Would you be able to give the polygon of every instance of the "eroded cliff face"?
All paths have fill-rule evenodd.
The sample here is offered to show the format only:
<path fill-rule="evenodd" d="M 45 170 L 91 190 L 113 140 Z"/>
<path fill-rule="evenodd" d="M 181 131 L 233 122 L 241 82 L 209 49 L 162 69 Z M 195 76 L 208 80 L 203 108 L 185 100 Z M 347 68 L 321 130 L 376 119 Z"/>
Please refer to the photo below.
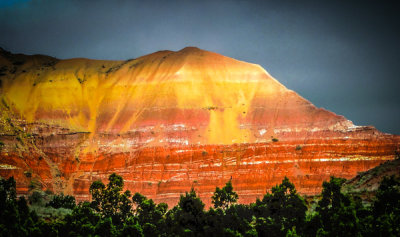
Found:
<path fill-rule="evenodd" d="M 177 52 L 162 51 L 127 61 L 106 61 L 82 59 L 60 60 L 45 56 L 14 55 L 5 51 L 0 51 L 1 108 L 0 137 L 1 143 L 0 164 L 0 175 L 6 177 L 13 175 L 17 178 L 18 191 L 25 194 L 31 181 L 40 182 L 43 188 L 75 195 L 81 200 L 89 198 L 88 189 L 91 182 L 98 179 L 105 180 L 110 173 L 115 172 L 123 176 L 127 188 L 134 192 L 140 192 L 156 200 L 176 204 L 180 194 L 194 186 L 206 203 L 217 185 L 222 186 L 231 178 L 242 203 L 250 202 L 287 176 L 292 180 L 301 193 L 312 194 L 319 192 L 323 181 L 333 175 L 348 178 L 394 157 L 394 151 L 399 144 L 399 136 L 384 134 L 371 127 L 359 127 L 343 117 L 316 107 L 275 80 L 260 66 L 239 61 L 197 48 L 189 47 Z"/>

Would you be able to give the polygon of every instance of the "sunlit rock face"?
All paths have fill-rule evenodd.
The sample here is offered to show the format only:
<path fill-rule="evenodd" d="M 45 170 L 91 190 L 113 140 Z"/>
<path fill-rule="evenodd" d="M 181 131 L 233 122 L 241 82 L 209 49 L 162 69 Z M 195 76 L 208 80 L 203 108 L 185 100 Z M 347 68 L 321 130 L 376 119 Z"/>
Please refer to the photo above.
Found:
<path fill-rule="evenodd" d="M 394 152 L 400 141 L 399 136 L 384 134 L 371 127 L 360 127 L 343 117 L 315 106 L 281 84 L 258 65 L 242 62 L 211 52 L 189 47 L 176 52 L 162 51 L 127 61 L 106 61 L 83 59 L 60 60 L 42 55 L 29 56 L 12 54 L 4 50 L 0 50 L 1 109 L 0 136 L 0 176 L 16 176 L 19 193 L 27 193 L 29 185 L 39 183 L 43 188 L 75 195 L 80 201 L 89 199 L 88 190 L 91 182 L 101 179 L 105 182 L 109 174 L 116 172 L 124 177 L 126 188 L 143 194 L 158 201 L 176 205 L 180 194 L 194 187 L 206 203 L 210 204 L 210 197 L 216 186 L 223 186 L 230 178 L 243 204 L 253 201 L 286 176 L 294 183 L 301 194 L 314 194 L 321 191 L 321 183 L 332 175 L 348 178 L 394 157 Z"/>

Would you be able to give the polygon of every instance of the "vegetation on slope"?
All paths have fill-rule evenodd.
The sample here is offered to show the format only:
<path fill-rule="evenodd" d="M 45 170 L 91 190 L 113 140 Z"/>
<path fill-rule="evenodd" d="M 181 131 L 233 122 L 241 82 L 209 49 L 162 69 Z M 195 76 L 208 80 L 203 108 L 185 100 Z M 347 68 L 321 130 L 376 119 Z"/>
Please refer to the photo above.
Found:
<path fill-rule="evenodd" d="M 349 194 L 354 195 L 358 195 L 366 202 L 370 203 L 376 195 L 380 184 L 384 177 L 388 177 L 393 175 L 396 178 L 400 178 L 400 154 L 397 150 L 394 160 L 387 161 L 378 166 L 364 172 L 360 172 L 357 176 L 345 182 L 342 187 L 342 191 Z"/>

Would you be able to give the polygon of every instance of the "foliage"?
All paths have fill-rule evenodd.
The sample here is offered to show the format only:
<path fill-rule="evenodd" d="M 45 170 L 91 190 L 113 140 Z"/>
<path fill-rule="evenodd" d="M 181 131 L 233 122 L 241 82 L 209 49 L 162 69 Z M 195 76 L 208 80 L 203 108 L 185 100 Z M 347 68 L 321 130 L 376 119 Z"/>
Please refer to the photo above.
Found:
<path fill-rule="evenodd" d="M 175 234 L 182 235 L 193 235 L 194 233 L 199 234 L 203 233 L 203 226 L 205 221 L 205 217 L 204 208 L 205 205 L 197 195 L 193 187 L 192 187 L 191 191 L 184 194 L 186 195 L 181 195 L 178 205 L 171 210 L 171 215 L 169 215 L 169 221 L 171 225 L 175 223 L 176 227 L 175 230 Z"/>
<path fill-rule="evenodd" d="M 68 236 L 85 236 L 94 235 L 97 225 L 101 221 L 101 216 L 92 209 L 90 203 L 84 202 L 76 206 L 73 210 L 72 214 L 66 216 L 64 222 L 58 227 L 59 229 L 58 231 L 67 235 Z"/>
<path fill-rule="evenodd" d="M 171 209 L 164 203 L 157 203 L 138 192 L 131 197 L 130 191 L 123 191 L 123 180 L 121 176 L 112 173 L 106 186 L 100 181 L 94 181 L 90 187 L 92 202 L 81 202 L 76 206 L 74 196 L 54 195 L 48 194 L 52 198 L 46 205 L 42 205 L 48 198 L 44 193 L 36 190 L 29 195 L 30 207 L 24 197 L 17 199 L 16 192 L 16 184 L 14 178 L 0 179 L 0 236 L 211 236 L 359 236 L 400 236 L 400 180 L 392 176 L 383 179 L 371 206 L 365 206 L 359 197 L 341 193 L 341 189 L 344 179 L 331 177 L 329 182 L 323 182 L 323 189 L 315 208 L 311 206 L 306 216 L 307 207 L 302 197 L 297 193 L 294 185 L 285 177 L 280 184 L 275 186 L 260 199 L 248 205 L 235 203 L 238 197 L 230 181 L 221 189 L 217 188 L 212 198 L 214 207 L 206 211 L 203 203 L 193 188 L 180 197 L 179 203 Z"/>
<path fill-rule="evenodd" d="M 230 179 L 222 189 L 216 186 L 216 190 L 211 198 L 215 208 L 219 208 L 220 207 L 224 209 L 226 209 L 230 205 L 237 202 L 238 197 L 237 193 L 233 191 L 231 180 Z"/>
<path fill-rule="evenodd" d="M 102 217 L 106 218 L 110 217 L 115 222 L 121 222 L 126 219 L 131 215 L 131 205 L 132 201 L 130 200 L 131 194 L 129 189 L 122 193 L 123 188 L 124 184 L 122 177 L 114 173 L 109 176 L 109 182 L 106 187 L 101 181 L 96 181 L 92 183 L 89 190 L 92 195 L 92 199 L 91 206 L 94 210 L 101 214 Z"/>
<path fill-rule="evenodd" d="M 35 213 L 30 211 L 28 207 L 27 203 L 24 197 L 22 197 L 17 200 L 16 197 L 16 183 L 13 177 L 6 180 L 0 178 L 0 236 L 28 236 L 29 234 L 34 228 L 35 223 L 38 219 Z"/>
<path fill-rule="evenodd" d="M 45 219 L 62 219 L 67 215 L 72 213 L 72 211 L 71 209 L 61 208 L 56 208 L 43 206 L 37 205 L 31 205 L 30 208 L 30 210 L 34 211 L 38 216 L 39 217 Z"/>
<path fill-rule="evenodd" d="M 44 205 L 44 193 L 40 191 L 35 191 L 37 190 L 33 191 L 29 196 L 28 199 L 30 204 L 33 205 L 37 205 L 41 206 Z"/>
<path fill-rule="evenodd" d="M 293 227 L 297 227 L 299 231 L 303 228 L 305 220 L 307 208 L 303 199 L 298 195 L 294 185 L 293 185 L 286 176 L 280 185 L 277 185 L 271 189 L 271 193 L 267 193 L 261 201 L 257 199 L 254 209 L 257 218 L 257 224 L 262 223 L 263 232 L 267 233 L 271 232 L 279 236 L 286 235 L 287 231 L 292 230 Z"/>
<path fill-rule="evenodd" d="M 377 192 L 375 201 L 374 201 L 372 209 L 373 219 L 373 235 L 392 236 L 400 236 L 400 178 L 396 178 L 393 176 L 389 176 L 391 177 L 386 177 L 382 180 Z"/>
<path fill-rule="evenodd" d="M 166 229 L 166 225 L 164 217 L 167 211 L 168 207 L 167 203 L 161 203 L 157 205 L 150 199 L 148 199 L 144 196 L 136 192 L 132 199 L 137 206 L 136 211 L 138 222 L 143 228 L 143 232 L 145 236 L 154 235 L 160 235 L 164 232 L 160 232 Z"/>
<path fill-rule="evenodd" d="M 228 228 L 239 233 L 243 233 L 250 232 L 253 230 L 252 222 L 254 213 L 249 205 L 239 204 L 235 204 L 230 206 L 225 210 L 225 214 L 223 217 L 223 225 Z"/>
<path fill-rule="evenodd" d="M 52 207 L 57 209 L 60 208 L 73 209 L 76 205 L 75 197 L 68 195 L 64 196 L 63 192 L 59 195 L 54 195 L 52 199 L 49 203 L 46 204 L 47 207 Z"/>
<path fill-rule="evenodd" d="M 311 221 L 315 229 L 309 228 L 310 233 L 322 236 L 356 236 L 361 234 L 360 231 L 359 220 L 356 214 L 356 207 L 354 202 L 349 196 L 342 193 L 340 188 L 346 179 L 331 177 L 329 182 L 324 182 L 323 185 L 322 198 L 318 203 L 316 210 L 316 214 Z"/>

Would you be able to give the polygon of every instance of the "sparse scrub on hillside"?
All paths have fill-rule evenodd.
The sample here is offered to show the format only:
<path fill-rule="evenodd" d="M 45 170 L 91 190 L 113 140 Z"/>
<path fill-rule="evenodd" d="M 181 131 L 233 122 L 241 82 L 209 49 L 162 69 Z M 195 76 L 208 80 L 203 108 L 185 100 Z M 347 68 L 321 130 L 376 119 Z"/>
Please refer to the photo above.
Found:
<path fill-rule="evenodd" d="M 2 97 L 1 101 L 3 106 L 7 109 L 10 109 L 9 106 L 4 97 Z"/>
<path fill-rule="evenodd" d="M 77 79 L 80 84 L 83 84 L 86 80 L 87 79 L 83 79 L 78 77 Z"/>
<path fill-rule="evenodd" d="M 389 176 L 393 174 L 399 177 L 398 171 L 400 164 L 400 160 L 396 160 L 391 160 L 387 161 L 376 167 L 370 170 L 363 172 L 359 172 L 356 177 L 351 180 L 347 181 L 344 186 L 344 190 L 352 189 L 352 192 L 357 193 L 361 193 L 364 187 L 368 192 L 375 192 L 378 187 L 377 185 L 385 176 Z"/>
<path fill-rule="evenodd" d="M 29 184 L 28 187 L 29 191 L 38 190 L 40 190 L 42 186 L 40 182 L 36 179 L 31 179 Z"/>
<path fill-rule="evenodd" d="M 208 106 L 206 107 L 205 108 L 205 109 L 210 110 L 216 110 L 219 108 L 215 106 Z"/>
<path fill-rule="evenodd" d="M 25 177 L 30 178 L 32 177 L 32 171 L 30 170 L 26 171 L 24 171 L 24 173 Z"/>

